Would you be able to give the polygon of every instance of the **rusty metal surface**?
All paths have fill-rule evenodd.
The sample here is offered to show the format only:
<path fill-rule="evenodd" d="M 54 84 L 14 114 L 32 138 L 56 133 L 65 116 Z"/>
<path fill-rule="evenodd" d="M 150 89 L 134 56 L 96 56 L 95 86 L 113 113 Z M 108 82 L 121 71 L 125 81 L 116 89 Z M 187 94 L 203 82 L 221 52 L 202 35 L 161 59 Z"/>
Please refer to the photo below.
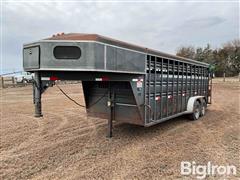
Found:
<path fill-rule="evenodd" d="M 177 56 L 166 53 L 159 51 L 136 45 L 118 40 L 104 36 L 96 34 L 75 33 L 72 33 L 66 34 L 62 33 L 60 34 L 54 35 L 51 37 L 43 40 L 70 40 L 91 41 L 95 41 L 105 43 L 130 49 L 156 55 L 161 56 L 163 56 L 167 58 L 171 58 L 186 61 L 192 61 L 192 62 L 204 65 L 208 65 L 208 64 L 190 59 Z"/>
<path fill-rule="evenodd" d="M 55 35 L 51 37 L 46 39 L 47 40 L 75 40 L 92 41 L 96 41 L 104 43 L 112 44 L 113 45 L 120 46 L 126 48 L 128 48 L 140 51 L 147 52 L 147 48 L 146 48 L 139 46 L 128 43 L 111 38 L 103 36 L 97 34 L 93 34 L 75 33 L 71 33 L 67 34 L 63 34 Z"/>

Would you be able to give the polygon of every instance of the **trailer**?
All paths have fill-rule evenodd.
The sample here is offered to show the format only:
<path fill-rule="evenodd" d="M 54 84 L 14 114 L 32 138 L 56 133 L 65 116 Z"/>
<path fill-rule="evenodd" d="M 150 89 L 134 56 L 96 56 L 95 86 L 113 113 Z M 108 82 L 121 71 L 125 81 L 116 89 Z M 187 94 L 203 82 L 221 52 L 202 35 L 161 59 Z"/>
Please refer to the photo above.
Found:
<path fill-rule="evenodd" d="M 86 34 L 73 33 L 69 34 L 58 34 L 46 39 L 23 45 L 23 66 L 25 71 L 34 73 L 33 94 L 33 101 L 35 105 L 35 117 L 42 117 L 41 100 L 41 96 L 44 91 L 55 84 L 55 81 L 64 80 L 81 80 L 82 84 L 87 115 L 97 117 L 108 119 L 108 137 L 112 137 L 112 131 L 113 121 L 138 125 L 148 127 L 153 125 L 188 113 L 192 120 L 196 120 L 205 115 L 207 104 L 211 104 L 211 81 L 209 69 L 209 64 L 193 60 L 172 55 L 151 49 L 127 43 L 95 34 Z"/>

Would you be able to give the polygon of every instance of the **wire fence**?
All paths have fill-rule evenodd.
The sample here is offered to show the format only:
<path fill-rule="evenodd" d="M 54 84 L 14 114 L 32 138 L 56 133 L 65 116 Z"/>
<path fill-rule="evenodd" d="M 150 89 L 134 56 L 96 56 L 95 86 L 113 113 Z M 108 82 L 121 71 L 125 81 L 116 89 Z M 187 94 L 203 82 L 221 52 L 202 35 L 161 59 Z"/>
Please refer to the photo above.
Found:
<path fill-rule="evenodd" d="M 27 81 L 17 82 L 14 76 L 6 76 L 8 77 L 1 76 L 0 79 L 0 88 L 4 88 L 15 87 L 20 87 L 25 86 L 29 84 L 31 84 L 31 83 Z"/>
<path fill-rule="evenodd" d="M 0 75 L 1 77 L 4 76 L 14 75 L 17 74 L 25 72 L 23 71 L 12 71 L 14 72 L 4 73 Z"/>
<path fill-rule="evenodd" d="M 23 73 L 25 71 L 14 71 L 12 72 L 4 73 L 0 75 L 0 88 L 16 87 L 25 86 L 31 82 L 25 81 L 23 80 L 22 82 L 18 82 L 16 76 Z"/>

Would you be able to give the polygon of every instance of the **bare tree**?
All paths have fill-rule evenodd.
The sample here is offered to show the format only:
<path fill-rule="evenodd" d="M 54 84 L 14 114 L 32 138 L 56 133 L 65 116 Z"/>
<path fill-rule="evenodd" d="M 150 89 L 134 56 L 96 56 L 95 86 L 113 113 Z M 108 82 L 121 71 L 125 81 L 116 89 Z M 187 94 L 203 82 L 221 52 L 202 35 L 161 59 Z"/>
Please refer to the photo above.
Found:
<path fill-rule="evenodd" d="M 216 49 L 212 49 L 209 43 L 207 46 L 202 48 L 203 47 L 199 47 L 195 49 L 193 46 L 183 46 L 179 48 L 178 49 L 176 55 L 208 63 L 215 66 L 215 72 L 216 76 L 222 76 L 225 72 L 226 76 L 235 76 L 239 74 L 240 72 L 240 39 L 236 39 L 234 40 L 224 44 L 221 48 Z"/>
<path fill-rule="evenodd" d="M 178 49 L 176 55 L 179 56 L 187 58 L 194 59 L 195 55 L 195 48 L 192 46 L 185 47 L 183 46 L 179 48 Z"/>
<path fill-rule="evenodd" d="M 226 61 L 228 71 L 233 75 L 236 75 L 236 73 L 240 73 L 240 39 L 236 39 L 223 45 L 223 49 L 227 52 L 227 56 Z"/>

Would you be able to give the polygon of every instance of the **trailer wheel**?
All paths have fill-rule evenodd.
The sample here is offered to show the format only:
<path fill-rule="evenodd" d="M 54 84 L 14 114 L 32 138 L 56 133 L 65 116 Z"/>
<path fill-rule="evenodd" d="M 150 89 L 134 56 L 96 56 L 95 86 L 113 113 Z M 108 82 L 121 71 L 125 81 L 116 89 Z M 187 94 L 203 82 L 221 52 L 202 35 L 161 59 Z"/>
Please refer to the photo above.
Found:
<path fill-rule="evenodd" d="M 200 113 L 200 116 L 204 116 L 206 113 L 206 109 L 207 105 L 205 101 L 206 100 L 203 100 Z"/>
<path fill-rule="evenodd" d="M 193 112 L 190 116 L 191 119 L 194 120 L 198 120 L 200 116 L 201 110 L 201 106 L 199 102 L 199 101 L 196 100 L 194 103 Z"/>

